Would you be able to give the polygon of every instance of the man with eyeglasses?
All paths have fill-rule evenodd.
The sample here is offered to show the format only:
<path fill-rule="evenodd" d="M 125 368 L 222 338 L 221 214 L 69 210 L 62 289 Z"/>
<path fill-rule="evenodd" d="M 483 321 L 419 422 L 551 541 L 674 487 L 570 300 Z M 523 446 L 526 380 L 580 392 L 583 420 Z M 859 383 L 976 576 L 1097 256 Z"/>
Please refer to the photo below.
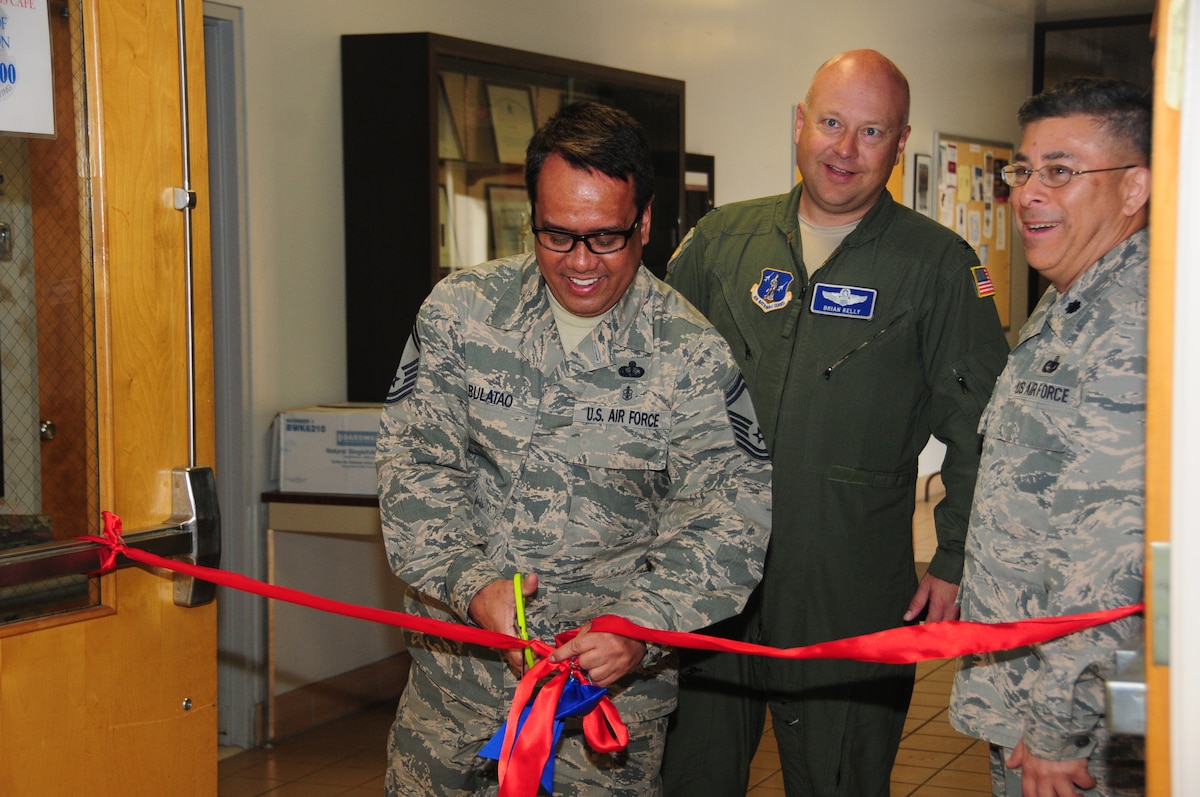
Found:
<path fill-rule="evenodd" d="M 787 194 L 720 206 L 700 221 L 668 265 L 668 282 L 686 295 L 725 335 L 745 375 L 773 459 L 773 534 L 757 606 L 713 631 L 785 649 L 888 629 L 912 622 L 953 618 L 967 520 L 978 460 L 978 421 L 1008 348 L 991 293 L 975 275 L 985 273 L 974 250 L 952 231 L 894 201 L 885 186 L 908 138 L 909 84 L 896 65 L 877 51 L 855 49 L 822 64 L 796 114 L 794 137 L 801 182 Z M 770 709 L 787 796 L 885 797 L 912 693 L 916 667 L 845 661 L 796 661 L 687 653 L 682 663 L 680 706 L 669 731 L 663 775 L 667 797 L 745 797 L 753 758 Z M 933 434 L 948 446 L 941 474 L 947 493 L 934 512 L 938 547 L 925 575 L 918 581 L 912 534 L 919 454 Z"/>
<path fill-rule="evenodd" d="M 554 754 L 555 795 L 653 797 L 661 793 L 659 770 L 667 719 L 676 702 L 676 656 L 672 650 L 589 629 L 589 620 L 609 613 L 655 629 L 694 631 L 738 612 L 759 580 L 769 532 L 770 465 L 741 376 L 724 340 L 694 308 L 639 263 L 650 234 L 653 181 L 651 151 L 640 125 L 625 112 L 593 102 L 563 107 L 528 143 L 525 168 L 536 250 L 458 272 L 438 283 L 419 314 L 383 416 L 378 455 L 383 530 L 390 566 L 409 586 L 405 607 L 412 613 L 552 643 L 561 632 L 583 629 L 551 656 L 554 662 L 573 662 L 592 683 L 606 687 L 629 730 L 629 744 L 620 754 L 599 754 L 587 748 L 578 720 L 569 720 Z M 389 740 L 389 795 L 496 794 L 496 763 L 477 754 L 504 721 L 526 662 L 520 650 L 501 651 L 407 633 L 412 669 Z"/>
<path fill-rule="evenodd" d="M 1083 78 L 1066 81 L 1026 101 L 1018 112 L 1023 137 L 1013 163 L 1002 172 L 1029 264 L 1052 283 L 1021 332 L 982 420 L 984 447 L 968 535 L 961 602 L 963 620 L 1006 622 L 1115 608 L 1140 601 L 1143 593 L 1144 493 L 1151 97 L 1144 89 L 1114 80 Z M 1135 616 L 1028 648 L 962 658 L 951 701 L 951 723 L 960 731 L 990 742 L 993 794 L 1007 797 L 1144 794 L 1141 740 L 1109 733 L 1105 724 L 1105 680 L 1115 672 L 1118 651 L 1143 648 L 1143 620 Z"/>

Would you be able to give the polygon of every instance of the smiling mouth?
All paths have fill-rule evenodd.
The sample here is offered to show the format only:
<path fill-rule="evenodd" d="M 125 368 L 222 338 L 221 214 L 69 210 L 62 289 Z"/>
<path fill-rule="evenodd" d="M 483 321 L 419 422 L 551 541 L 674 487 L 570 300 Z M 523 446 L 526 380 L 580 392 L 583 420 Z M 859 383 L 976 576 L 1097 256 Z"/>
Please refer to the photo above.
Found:
<path fill-rule="evenodd" d="M 595 284 L 599 281 L 598 277 L 586 279 L 568 277 L 568 281 L 573 285 L 580 287 L 589 287 Z"/>
<path fill-rule="evenodd" d="M 1027 223 L 1023 225 L 1025 229 L 1030 232 L 1037 232 L 1054 228 L 1058 226 L 1058 223 L 1040 222 L 1038 223 Z"/>

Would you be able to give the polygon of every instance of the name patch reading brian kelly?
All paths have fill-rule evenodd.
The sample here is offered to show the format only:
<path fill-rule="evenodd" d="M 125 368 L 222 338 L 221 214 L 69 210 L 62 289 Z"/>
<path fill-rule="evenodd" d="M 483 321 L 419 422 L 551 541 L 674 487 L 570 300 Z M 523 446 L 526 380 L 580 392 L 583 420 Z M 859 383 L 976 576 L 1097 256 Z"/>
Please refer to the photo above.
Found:
<path fill-rule="evenodd" d="M 813 286 L 811 312 L 818 314 L 847 317 L 870 321 L 874 314 L 877 291 L 871 288 L 818 283 Z"/>

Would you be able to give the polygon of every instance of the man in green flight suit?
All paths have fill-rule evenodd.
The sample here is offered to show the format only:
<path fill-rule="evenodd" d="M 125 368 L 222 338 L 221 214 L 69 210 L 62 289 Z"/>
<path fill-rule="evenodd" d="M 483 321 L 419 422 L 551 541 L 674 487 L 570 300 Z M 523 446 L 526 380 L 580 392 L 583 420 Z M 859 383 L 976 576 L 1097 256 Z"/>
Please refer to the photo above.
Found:
<path fill-rule="evenodd" d="M 884 187 L 908 137 L 908 81 L 892 62 L 875 51 L 857 50 L 838 55 L 820 67 L 796 116 L 795 144 L 802 181 L 789 194 L 737 203 L 713 210 L 686 238 L 668 266 L 668 281 L 695 304 L 728 340 L 746 379 L 773 463 L 773 530 L 763 583 L 749 609 L 711 632 L 784 648 L 873 632 L 925 618 L 932 621 L 955 618 L 966 527 L 979 458 L 978 420 L 1008 351 L 986 271 L 969 245 L 950 230 L 894 202 Z M 664 770 L 666 796 L 741 797 L 770 706 L 788 795 L 885 795 L 912 692 L 915 667 L 840 661 L 802 661 L 692 654 L 682 662 L 680 707 L 669 730 Z M 941 471 L 947 494 L 934 512 L 939 546 L 923 579 L 917 583 L 911 535 L 918 456 L 932 434 L 948 447 Z"/>

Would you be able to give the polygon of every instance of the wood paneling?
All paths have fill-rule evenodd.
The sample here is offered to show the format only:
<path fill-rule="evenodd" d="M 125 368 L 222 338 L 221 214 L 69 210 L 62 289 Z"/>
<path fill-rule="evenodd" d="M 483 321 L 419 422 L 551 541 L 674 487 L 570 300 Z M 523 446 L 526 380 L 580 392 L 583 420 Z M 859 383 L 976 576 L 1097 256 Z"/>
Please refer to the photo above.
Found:
<path fill-rule="evenodd" d="M 169 189 L 183 184 L 175 4 L 158 0 L 85 0 L 95 251 L 99 429 L 100 504 L 121 516 L 127 529 L 159 524 L 171 513 L 171 468 L 189 464 L 186 335 L 184 214 L 172 208 Z M 103 577 L 102 598 L 109 611 L 81 613 L 77 622 L 48 627 L 43 622 L 0 640 L 0 795 L 216 794 L 216 700 L 215 605 L 186 610 L 173 605 L 171 579 L 136 567 Z M 201 2 L 187 0 L 193 186 L 201 199 L 194 223 L 196 344 L 196 464 L 211 464 L 213 457 L 213 401 L 211 353 L 211 299 L 208 250 Z"/>
<path fill-rule="evenodd" d="M 1148 373 L 1146 490 L 1146 557 L 1145 584 L 1152 585 L 1154 574 L 1149 548 L 1152 543 L 1170 541 L 1170 487 L 1172 364 L 1173 354 L 1175 263 L 1177 220 L 1177 191 L 1180 114 L 1165 102 L 1166 69 L 1156 69 L 1153 133 L 1150 247 L 1151 256 Z M 1167 797 L 1171 794 L 1170 773 L 1170 715 L 1169 666 L 1154 666 L 1151 654 L 1154 638 L 1153 619 L 1156 608 L 1152 589 L 1146 589 L 1147 770 L 1147 796 Z M 1170 37 L 1164 27 L 1168 24 L 1167 2 L 1160 2 L 1159 20 L 1161 27 L 1156 45 L 1156 65 L 1168 64 L 1165 48 Z"/>

